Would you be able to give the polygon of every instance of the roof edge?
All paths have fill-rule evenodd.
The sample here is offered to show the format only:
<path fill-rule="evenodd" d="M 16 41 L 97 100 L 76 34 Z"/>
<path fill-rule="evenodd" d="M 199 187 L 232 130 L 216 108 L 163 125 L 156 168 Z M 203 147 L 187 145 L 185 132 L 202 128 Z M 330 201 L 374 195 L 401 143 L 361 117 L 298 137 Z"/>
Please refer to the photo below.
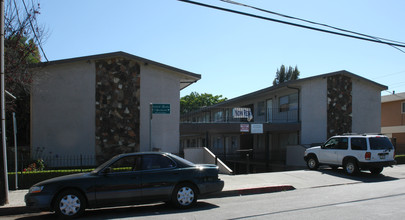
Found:
<path fill-rule="evenodd" d="M 196 73 L 194 73 L 161 63 L 137 56 L 122 51 L 118 51 L 116 52 L 106 53 L 87 56 L 63 59 L 45 62 L 42 62 L 34 65 L 31 67 L 47 67 L 45 66 L 64 64 L 81 61 L 91 60 L 95 60 L 111 58 L 116 57 L 125 57 L 125 58 L 137 60 L 146 64 L 150 64 L 184 74 L 190 77 L 195 78 L 195 81 L 201 79 L 201 75 Z"/>
<path fill-rule="evenodd" d="M 339 75 L 341 74 L 349 76 L 363 80 L 373 84 L 378 87 L 380 87 L 381 91 L 389 89 L 388 88 L 388 87 L 384 85 L 380 84 L 368 79 L 352 73 L 348 71 L 344 70 L 339 70 L 341 71 L 337 71 L 323 74 L 309 77 L 286 82 L 273 86 L 268 87 L 249 93 L 236 97 L 214 105 L 203 108 L 203 109 L 208 108 L 215 108 L 215 107 L 233 103 L 233 102 L 237 102 L 239 100 L 256 95 L 267 92 L 273 91 L 282 88 L 288 88 L 288 86 L 293 86 L 309 80 L 320 78 L 324 78 L 335 75 Z"/>

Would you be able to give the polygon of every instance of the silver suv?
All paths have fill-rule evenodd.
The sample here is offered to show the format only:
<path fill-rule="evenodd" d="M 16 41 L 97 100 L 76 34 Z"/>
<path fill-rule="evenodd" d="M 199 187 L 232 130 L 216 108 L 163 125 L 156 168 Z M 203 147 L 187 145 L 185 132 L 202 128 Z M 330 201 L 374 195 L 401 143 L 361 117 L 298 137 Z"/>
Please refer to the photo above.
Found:
<path fill-rule="evenodd" d="M 391 166 L 396 164 L 395 158 L 395 150 L 390 140 L 385 136 L 381 135 L 359 134 L 343 134 L 345 135 L 334 136 L 327 140 L 323 145 L 306 149 L 304 158 L 309 169 L 315 170 L 321 165 L 328 165 L 334 169 L 342 166 L 346 173 L 352 175 L 357 173 L 361 170 L 369 170 L 371 173 L 376 175 L 381 173 L 384 167 Z"/>

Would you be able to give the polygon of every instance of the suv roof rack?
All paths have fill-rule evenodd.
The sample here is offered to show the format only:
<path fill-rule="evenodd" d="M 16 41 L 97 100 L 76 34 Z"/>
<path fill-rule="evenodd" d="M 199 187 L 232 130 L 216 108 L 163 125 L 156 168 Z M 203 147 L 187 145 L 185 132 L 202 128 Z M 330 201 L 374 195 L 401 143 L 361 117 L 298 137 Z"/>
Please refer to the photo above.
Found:
<path fill-rule="evenodd" d="M 369 135 L 384 135 L 380 133 L 344 133 L 341 135 L 360 135 L 364 136 Z"/>

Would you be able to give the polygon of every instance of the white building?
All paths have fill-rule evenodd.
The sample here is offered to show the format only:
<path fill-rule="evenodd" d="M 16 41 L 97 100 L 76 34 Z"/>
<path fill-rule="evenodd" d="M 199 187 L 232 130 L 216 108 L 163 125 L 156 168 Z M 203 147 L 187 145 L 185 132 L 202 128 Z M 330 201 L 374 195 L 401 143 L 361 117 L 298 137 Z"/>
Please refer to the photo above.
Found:
<path fill-rule="evenodd" d="M 145 151 L 156 149 L 173 153 L 179 153 L 179 126 L 180 90 L 199 80 L 201 75 L 193 73 L 122 52 L 110 53 L 48 62 L 43 63 L 32 69 L 35 73 L 34 82 L 31 97 L 31 151 L 32 157 L 49 157 L 53 159 L 69 155 L 77 155 L 96 156 L 99 162 L 109 158 L 116 154 L 128 152 Z M 150 121 L 150 103 L 157 104 L 162 104 L 166 111 L 156 113 Z"/>
<path fill-rule="evenodd" d="M 273 86 L 220 103 L 182 116 L 180 125 L 181 143 L 182 148 L 193 147 L 208 147 L 224 161 L 236 164 L 246 162 L 242 155 L 249 153 L 251 166 L 267 167 L 271 164 L 285 165 L 287 156 L 287 145 L 298 145 L 309 146 L 316 143 L 322 143 L 333 135 L 345 133 L 380 133 L 381 119 L 381 91 L 387 89 L 387 87 L 346 71 L 339 71 L 288 82 Z M 235 113 L 239 109 L 248 109 L 252 112 L 250 117 L 247 113 L 245 118 L 241 118 L 239 114 L 236 118 Z M 247 120 L 252 116 L 251 120 Z"/>

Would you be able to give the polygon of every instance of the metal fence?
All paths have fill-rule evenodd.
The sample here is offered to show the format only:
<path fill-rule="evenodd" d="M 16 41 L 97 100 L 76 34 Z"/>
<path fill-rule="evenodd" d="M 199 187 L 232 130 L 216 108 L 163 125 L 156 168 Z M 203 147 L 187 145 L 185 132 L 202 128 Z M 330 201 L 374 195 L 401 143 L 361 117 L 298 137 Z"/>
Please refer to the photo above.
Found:
<path fill-rule="evenodd" d="M 59 155 L 49 156 L 33 159 L 21 156 L 17 158 L 17 163 L 14 158 L 9 158 L 7 162 L 8 162 L 8 172 L 15 172 L 16 170 L 19 172 L 25 172 L 43 170 L 51 170 L 67 168 L 80 169 L 93 168 L 97 166 L 97 163 L 95 155 L 65 155 L 61 156 Z M 17 169 L 15 168 L 17 164 Z"/>
<path fill-rule="evenodd" d="M 89 172 L 97 166 L 95 155 L 75 155 L 53 156 L 43 157 L 35 160 L 21 155 L 16 162 L 14 158 L 9 158 L 7 162 L 9 185 L 10 189 L 27 189 L 31 186 L 41 181 L 60 176 L 76 173 Z"/>
<path fill-rule="evenodd" d="M 290 109 L 270 108 L 265 110 L 268 110 L 260 113 L 250 112 L 243 116 L 235 115 L 234 110 L 235 108 L 208 108 L 206 109 L 192 112 L 181 115 L 181 123 L 234 123 L 247 122 L 249 121 L 259 123 L 293 123 L 298 122 L 299 109 Z"/>

